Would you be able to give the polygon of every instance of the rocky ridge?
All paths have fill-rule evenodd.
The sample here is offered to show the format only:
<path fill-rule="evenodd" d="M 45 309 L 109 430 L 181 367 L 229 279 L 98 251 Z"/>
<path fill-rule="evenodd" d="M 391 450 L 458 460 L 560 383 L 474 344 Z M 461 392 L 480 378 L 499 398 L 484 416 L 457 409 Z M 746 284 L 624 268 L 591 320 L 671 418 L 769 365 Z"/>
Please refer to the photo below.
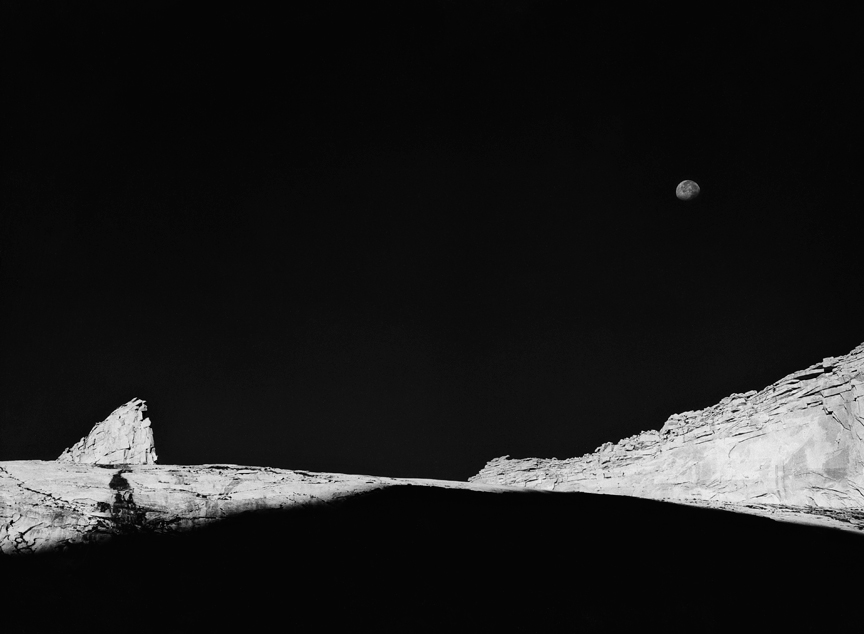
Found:
<path fill-rule="evenodd" d="M 322 473 L 235 465 L 157 466 L 150 419 L 144 417 L 145 401 L 135 398 L 95 425 L 89 434 L 61 454 L 57 461 L 0 461 L 0 554 L 32 553 L 60 549 L 71 544 L 97 542 L 128 533 L 160 534 L 186 530 L 244 513 L 331 502 L 340 498 L 387 487 L 404 485 L 494 491 L 502 488 L 461 482 Z"/>
<path fill-rule="evenodd" d="M 671 415 L 659 430 L 650 430 L 597 448 L 594 452 L 573 459 L 511 459 L 507 456 L 491 460 L 470 482 L 527 487 L 561 491 L 578 491 L 627 495 L 658 499 L 749 508 L 766 507 L 770 512 L 784 508 L 806 513 L 831 509 L 864 521 L 864 343 L 845 356 L 826 358 L 761 390 L 729 395 L 711 408 Z"/>
<path fill-rule="evenodd" d="M 507 488 L 476 484 L 426 479 L 412 479 L 311 472 L 263 467 L 232 465 L 95 465 L 53 461 L 0 461 L 0 554 L 43 552 L 78 543 L 96 542 L 127 533 L 169 533 L 197 527 L 243 513 L 333 502 L 339 498 L 393 486 L 414 486 L 467 489 L 477 491 L 501 491 Z"/>
<path fill-rule="evenodd" d="M 613 444 L 608 442 L 589 455 L 566 460 L 496 458 L 468 482 L 349 475 L 234 465 L 157 465 L 150 420 L 144 417 L 145 403 L 137 398 L 118 409 L 54 461 L 0 461 L 0 554 L 45 552 L 80 543 L 99 542 L 120 534 L 159 534 L 181 531 L 250 512 L 324 504 L 350 496 L 391 487 L 426 487 L 490 492 L 575 491 L 635 496 L 756 514 L 784 521 L 813 523 L 861 532 L 864 528 L 864 343 L 847 355 L 823 360 L 764 389 L 726 397 L 713 407 L 671 416 L 660 430 L 646 431 Z"/>
<path fill-rule="evenodd" d="M 133 399 L 114 411 L 103 421 L 96 424 L 87 436 L 83 437 L 79 442 L 68 448 L 57 458 L 57 461 L 92 464 L 155 464 L 157 457 L 155 451 L 154 438 L 149 418 L 145 418 L 146 402 L 140 399 Z"/>
<path fill-rule="evenodd" d="M 499 487 L 459 482 L 322 473 L 235 465 L 155 466 L 156 456 L 150 420 L 144 416 L 146 405 L 142 399 L 133 399 L 96 424 L 88 435 L 62 453 L 56 461 L 0 461 L 0 554 L 34 553 L 61 549 L 72 544 L 98 542 L 123 534 L 159 534 L 183 531 L 244 513 L 326 503 L 345 497 L 382 488 L 405 485 L 495 492 Z"/>

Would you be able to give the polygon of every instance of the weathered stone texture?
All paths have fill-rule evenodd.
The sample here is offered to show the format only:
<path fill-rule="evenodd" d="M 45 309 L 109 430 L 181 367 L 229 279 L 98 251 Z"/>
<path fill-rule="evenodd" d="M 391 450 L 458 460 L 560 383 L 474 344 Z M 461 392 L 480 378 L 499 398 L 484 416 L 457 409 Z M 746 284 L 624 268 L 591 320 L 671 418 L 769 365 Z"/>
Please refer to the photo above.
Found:
<path fill-rule="evenodd" d="M 670 500 L 702 500 L 723 503 L 764 503 L 840 509 L 864 508 L 864 343 L 845 356 L 830 358 L 790 375 L 760 391 L 733 394 L 709 408 L 672 415 L 659 430 L 646 431 L 615 443 L 606 443 L 592 453 L 573 459 L 511 459 L 507 456 L 490 461 L 471 481 L 481 483 L 627 495 Z"/>
<path fill-rule="evenodd" d="M 64 452 L 57 461 L 0 461 L 0 554 L 32 553 L 58 549 L 72 544 L 100 541 L 122 533 L 163 533 L 189 529 L 241 513 L 321 503 L 383 487 L 412 485 L 499 492 L 501 487 L 460 482 L 320 473 L 235 465 L 155 466 L 156 457 L 150 421 L 144 417 L 145 402 L 135 398 L 95 426 L 90 434 Z"/>
<path fill-rule="evenodd" d="M 0 554 L 45 552 L 77 543 L 96 542 L 126 533 L 168 533 L 197 527 L 241 513 L 323 503 L 383 487 L 412 485 L 500 492 L 501 487 L 460 482 L 307 472 L 272 468 L 231 465 L 170 466 L 158 465 L 96 465 L 54 461 L 0 461 Z"/>
<path fill-rule="evenodd" d="M 140 399 L 134 399 L 112 412 L 104 421 L 95 425 L 88 435 L 72 446 L 68 448 L 58 457 L 58 461 L 94 464 L 155 464 L 157 457 L 155 450 L 153 434 L 149 419 L 145 417 L 146 403 Z"/>

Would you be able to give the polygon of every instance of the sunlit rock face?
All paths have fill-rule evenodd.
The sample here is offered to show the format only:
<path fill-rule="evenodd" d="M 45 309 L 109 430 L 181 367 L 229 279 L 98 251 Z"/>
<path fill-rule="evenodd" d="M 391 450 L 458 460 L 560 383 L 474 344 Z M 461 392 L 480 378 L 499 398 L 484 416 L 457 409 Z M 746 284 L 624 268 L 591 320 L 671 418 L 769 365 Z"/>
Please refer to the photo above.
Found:
<path fill-rule="evenodd" d="M 95 425 L 88 435 L 72 446 L 68 448 L 58 457 L 58 461 L 92 464 L 136 464 L 141 465 L 154 464 L 157 458 L 150 421 L 144 414 L 147 405 L 142 399 L 134 399 L 112 412 L 104 421 Z"/>
<path fill-rule="evenodd" d="M 204 526 L 231 517 L 249 513 L 319 505 L 382 488 L 408 486 L 487 491 L 501 488 L 460 482 L 322 473 L 233 465 L 157 465 L 152 432 L 143 399 L 134 399 L 94 426 L 90 433 L 64 452 L 56 461 L 22 460 L 0 462 L 0 554 L 25 554 L 61 550 L 74 545 L 105 541 L 117 535 L 174 533 Z"/>
<path fill-rule="evenodd" d="M 324 505 L 380 490 L 410 487 L 486 492 L 518 491 L 518 495 L 548 497 L 533 489 L 606 493 L 719 506 L 791 522 L 814 523 L 864 533 L 864 344 L 843 357 L 827 358 L 762 390 L 732 395 L 709 409 L 672 415 L 660 430 L 644 432 L 615 444 L 607 443 L 586 456 L 566 460 L 497 458 L 468 483 L 323 473 L 233 465 L 155 465 L 153 436 L 143 400 L 134 399 L 114 412 L 55 461 L 0 461 L 0 554 L 38 553 L 106 540 L 116 535 L 184 532 L 232 517 Z M 573 504 L 592 505 L 584 499 Z"/>
<path fill-rule="evenodd" d="M 827 359 L 786 377 L 760 391 L 732 395 L 705 409 L 672 415 L 659 430 L 646 431 L 613 444 L 607 442 L 592 453 L 573 459 L 511 459 L 507 456 L 490 461 L 471 481 L 481 483 L 627 495 L 670 500 L 701 500 L 731 504 L 758 503 L 841 509 L 864 508 L 864 343 L 845 356 Z"/>
<path fill-rule="evenodd" d="M 47 552 L 73 545 L 104 541 L 118 535 L 137 534 L 167 534 L 205 526 L 223 519 L 244 514 L 326 504 L 348 497 L 390 487 L 412 486 L 479 491 L 495 491 L 501 488 L 471 483 L 311 472 L 235 465 L 99 465 L 54 461 L 22 461 L 0 462 L 0 555 Z"/>
<path fill-rule="evenodd" d="M 380 479 L 330 474 L 312 474 L 260 467 L 245 467 L 233 465 L 211 465 L 191 466 L 78 464 L 58 461 L 0 461 L 0 554 L 32 553 L 53 550 L 73 544 L 97 542 L 128 533 L 167 533 L 196 527 L 243 512 L 278 509 L 324 501 L 346 494 L 381 486 Z"/>

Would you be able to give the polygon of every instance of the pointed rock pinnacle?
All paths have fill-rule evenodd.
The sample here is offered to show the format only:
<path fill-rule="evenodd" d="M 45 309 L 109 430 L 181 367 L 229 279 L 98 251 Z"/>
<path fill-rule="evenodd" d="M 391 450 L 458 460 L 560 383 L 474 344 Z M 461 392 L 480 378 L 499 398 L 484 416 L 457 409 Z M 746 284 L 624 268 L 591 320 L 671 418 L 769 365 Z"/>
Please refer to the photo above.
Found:
<path fill-rule="evenodd" d="M 146 403 L 140 399 L 133 399 L 110 414 L 104 421 L 97 423 L 87 435 L 74 445 L 68 448 L 58 457 L 59 461 L 94 464 L 155 464 L 157 457 L 155 450 L 153 434 L 149 419 L 145 417 Z"/>

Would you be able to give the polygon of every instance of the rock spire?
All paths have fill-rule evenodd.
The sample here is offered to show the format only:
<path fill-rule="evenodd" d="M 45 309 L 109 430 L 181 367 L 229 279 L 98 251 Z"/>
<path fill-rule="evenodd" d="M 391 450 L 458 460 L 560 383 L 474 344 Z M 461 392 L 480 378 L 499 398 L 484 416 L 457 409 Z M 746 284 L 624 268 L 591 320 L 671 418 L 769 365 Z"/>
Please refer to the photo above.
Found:
<path fill-rule="evenodd" d="M 58 457 L 58 461 L 93 464 L 155 464 L 157 457 L 155 450 L 153 434 L 149 419 L 145 417 L 146 403 L 140 399 L 133 399 L 113 412 L 103 421 L 96 424 L 87 436 L 74 445 L 68 448 Z"/>

